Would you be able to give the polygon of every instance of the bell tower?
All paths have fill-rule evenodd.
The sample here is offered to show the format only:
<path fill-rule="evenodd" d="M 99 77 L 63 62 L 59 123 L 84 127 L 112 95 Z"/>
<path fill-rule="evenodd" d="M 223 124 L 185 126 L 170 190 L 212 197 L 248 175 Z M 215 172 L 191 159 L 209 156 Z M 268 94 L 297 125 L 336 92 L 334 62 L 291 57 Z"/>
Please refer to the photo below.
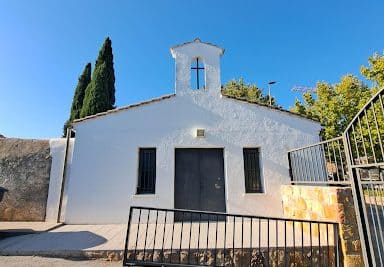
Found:
<path fill-rule="evenodd" d="M 178 45 L 175 46 L 170 49 L 172 56 L 175 60 L 176 76 L 175 84 L 176 94 L 181 95 L 197 93 L 199 92 L 214 95 L 220 95 L 221 88 L 220 69 L 220 59 L 224 52 L 224 49 L 212 44 L 203 42 L 198 38 L 193 41 Z"/>

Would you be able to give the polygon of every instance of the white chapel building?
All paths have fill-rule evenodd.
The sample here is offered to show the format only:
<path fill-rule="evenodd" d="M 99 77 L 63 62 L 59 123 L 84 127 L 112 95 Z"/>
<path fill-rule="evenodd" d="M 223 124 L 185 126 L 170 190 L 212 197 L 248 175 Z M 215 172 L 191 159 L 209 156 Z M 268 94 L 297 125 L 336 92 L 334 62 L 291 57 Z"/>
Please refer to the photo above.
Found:
<path fill-rule="evenodd" d="M 64 211 L 64 223 L 88 224 L 127 223 L 129 206 L 143 206 L 163 208 L 175 208 L 270 216 L 283 216 L 280 185 L 290 183 L 287 150 L 319 141 L 320 123 L 278 108 L 231 98 L 221 95 L 220 60 L 224 53 L 224 48 L 197 40 L 172 47 L 170 51 L 175 61 L 176 72 L 175 93 L 128 106 L 118 108 L 75 121 L 73 126 L 76 134 L 71 166 L 66 185 L 66 203 Z M 196 73 L 200 73 L 199 81 L 196 81 Z"/>

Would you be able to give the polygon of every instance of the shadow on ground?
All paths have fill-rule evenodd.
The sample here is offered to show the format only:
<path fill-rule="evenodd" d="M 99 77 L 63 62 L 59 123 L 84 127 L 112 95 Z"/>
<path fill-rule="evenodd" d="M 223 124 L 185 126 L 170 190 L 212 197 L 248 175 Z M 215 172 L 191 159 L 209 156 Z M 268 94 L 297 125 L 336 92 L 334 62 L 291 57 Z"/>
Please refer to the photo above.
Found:
<path fill-rule="evenodd" d="M 0 250 L 4 253 L 14 251 L 24 252 L 33 251 L 46 251 L 44 252 L 53 251 L 67 251 L 82 250 L 90 248 L 104 244 L 108 240 L 101 236 L 88 231 L 79 231 L 77 232 L 45 232 L 12 237 L 0 240 Z"/>

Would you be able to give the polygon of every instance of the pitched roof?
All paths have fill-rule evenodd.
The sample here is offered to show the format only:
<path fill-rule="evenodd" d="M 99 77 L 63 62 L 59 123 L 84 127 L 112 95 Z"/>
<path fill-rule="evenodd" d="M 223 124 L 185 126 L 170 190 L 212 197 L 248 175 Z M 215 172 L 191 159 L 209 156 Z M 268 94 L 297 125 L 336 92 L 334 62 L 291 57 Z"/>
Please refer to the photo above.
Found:
<path fill-rule="evenodd" d="M 318 123 L 320 122 L 316 119 L 307 117 L 308 116 L 303 115 L 287 110 L 280 107 L 272 106 L 270 106 L 266 104 L 254 101 L 251 101 L 244 98 L 239 98 L 223 94 L 222 95 L 222 96 L 227 98 L 236 100 L 249 103 L 251 104 L 255 104 L 261 106 L 271 109 L 287 113 L 291 115 L 297 116 L 301 118 L 313 121 Z"/>
<path fill-rule="evenodd" d="M 86 117 L 74 120 L 73 123 L 76 123 L 91 119 L 95 118 L 100 117 L 114 113 L 132 108 L 156 102 L 163 100 L 168 99 L 175 96 L 177 94 L 169 94 L 171 95 L 166 95 L 141 102 L 124 106 L 106 111 L 105 112 L 101 112 L 93 115 L 87 116 Z"/>
<path fill-rule="evenodd" d="M 176 45 L 170 48 L 170 50 L 180 47 L 186 45 L 196 43 L 200 43 L 215 47 L 221 50 L 221 53 L 219 54 L 223 55 L 225 50 L 225 49 L 218 46 L 214 44 L 206 42 L 202 42 L 199 38 L 196 38 L 192 41 L 187 42 L 180 44 Z"/>
<path fill-rule="evenodd" d="M 73 123 L 76 123 L 91 119 L 108 115 L 114 113 L 122 111 L 136 107 L 156 102 L 174 97 L 177 94 L 168 94 L 170 95 L 166 95 L 141 102 L 124 106 L 103 112 L 102 112 L 82 118 L 74 120 Z M 269 106 L 269 105 L 262 103 L 248 100 L 243 98 L 239 98 L 223 94 L 222 95 L 222 96 L 227 98 L 236 100 L 265 107 L 271 109 L 283 112 L 309 120 L 316 122 L 320 122 L 318 120 L 310 118 L 300 114 L 295 113 L 280 107 Z"/>

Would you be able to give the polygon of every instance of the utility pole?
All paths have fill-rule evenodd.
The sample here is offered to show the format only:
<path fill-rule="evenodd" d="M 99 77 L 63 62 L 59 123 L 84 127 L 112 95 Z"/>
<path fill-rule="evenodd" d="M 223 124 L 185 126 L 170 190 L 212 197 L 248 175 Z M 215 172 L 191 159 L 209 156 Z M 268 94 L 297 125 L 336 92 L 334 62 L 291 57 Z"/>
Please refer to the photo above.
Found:
<path fill-rule="evenodd" d="M 271 81 L 269 82 L 268 83 L 268 89 L 269 101 L 269 105 L 272 106 L 271 96 L 270 87 L 272 85 L 276 83 L 276 81 Z"/>

